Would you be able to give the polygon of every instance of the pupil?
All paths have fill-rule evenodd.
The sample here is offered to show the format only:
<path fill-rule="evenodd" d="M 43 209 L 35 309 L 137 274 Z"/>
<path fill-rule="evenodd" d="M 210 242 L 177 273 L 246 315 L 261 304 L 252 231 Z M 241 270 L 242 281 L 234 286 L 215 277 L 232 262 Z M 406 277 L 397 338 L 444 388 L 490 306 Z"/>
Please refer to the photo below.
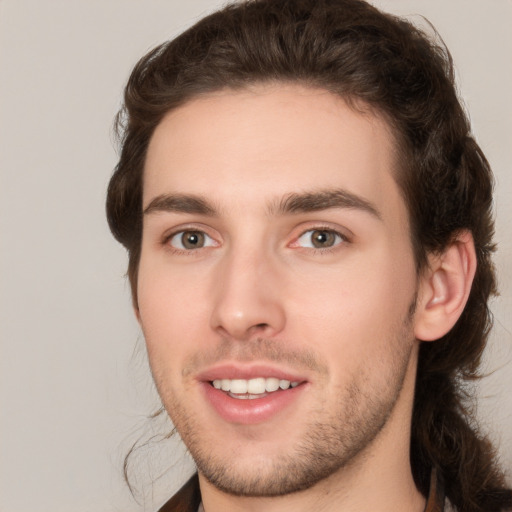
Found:
<path fill-rule="evenodd" d="M 196 248 L 202 246 L 204 235 L 199 232 L 188 232 L 183 235 L 182 239 L 182 243 L 185 248 Z"/>
<path fill-rule="evenodd" d="M 334 237 L 333 233 L 326 231 L 315 231 L 313 234 L 313 245 L 316 247 L 322 247 L 331 246 L 334 241 Z"/>

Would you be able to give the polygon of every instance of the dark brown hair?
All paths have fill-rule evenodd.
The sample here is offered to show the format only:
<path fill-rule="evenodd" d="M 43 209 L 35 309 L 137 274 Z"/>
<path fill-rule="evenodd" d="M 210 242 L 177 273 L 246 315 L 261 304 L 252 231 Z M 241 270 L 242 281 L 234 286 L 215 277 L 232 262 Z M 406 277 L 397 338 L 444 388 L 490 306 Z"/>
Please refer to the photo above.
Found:
<path fill-rule="evenodd" d="M 361 0 L 250 0 L 230 5 L 207 17 L 175 39 L 160 46 L 142 58 L 135 67 L 126 86 L 124 106 L 117 118 L 121 139 L 121 156 L 108 188 L 107 217 L 114 236 L 129 250 L 129 275 L 135 305 L 142 230 L 142 177 L 147 147 L 154 130 L 166 113 L 195 97 L 224 88 L 238 89 L 259 82 L 292 82 L 328 90 L 354 104 L 364 104 L 386 117 L 397 138 L 400 166 L 397 179 L 410 213 L 411 234 L 419 272 L 424 267 L 428 253 L 443 251 L 461 230 L 470 230 L 474 238 L 478 263 L 476 275 L 466 308 L 454 328 L 439 341 L 421 345 L 412 425 L 411 464 L 417 487 L 426 495 L 432 467 L 444 476 L 447 496 L 460 511 L 499 511 L 511 506 L 511 492 L 507 490 L 490 443 L 478 432 L 471 410 L 471 381 L 477 377 L 480 360 L 492 322 L 487 302 L 497 292 L 491 256 L 493 249 L 492 174 L 486 158 L 471 135 L 469 122 L 456 94 L 451 56 L 446 48 L 403 19 L 385 14 Z"/>

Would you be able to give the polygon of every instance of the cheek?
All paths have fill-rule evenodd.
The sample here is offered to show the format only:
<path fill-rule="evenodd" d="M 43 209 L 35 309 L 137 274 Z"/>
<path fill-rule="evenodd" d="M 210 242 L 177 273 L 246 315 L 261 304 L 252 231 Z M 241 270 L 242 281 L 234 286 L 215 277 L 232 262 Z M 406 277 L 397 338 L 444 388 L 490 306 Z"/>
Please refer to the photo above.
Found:
<path fill-rule="evenodd" d="M 162 270 L 156 265 L 142 265 L 139 272 L 138 291 L 140 321 L 147 347 L 148 354 L 153 371 L 159 366 L 178 367 L 179 363 L 193 346 L 190 340 L 200 340 L 204 338 L 204 327 L 209 325 L 204 313 L 205 300 L 198 297 L 198 293 L 201 289 L 198 283 L 189 278 L 185 279 L 177 274 Z"/>
<path fill-rule="evenodd" d="M 378 252 L 368 258 L 356 258 L 320 279 L 318 275 L 312 275 L 290 292 L 292 300 L 289 310 L 295 312 L 300 335 L 305 342 L 309 339 L 319 340 L 318 348 L 324 347 L 334 357 L 352 361 L 373 355 L 376 350 L 385 350 L 390 338 L 403 324 L 407 316 L 415 291 L 415 272 L 413 263 L 407 258 L 403 258 L 387 250 Z"/>

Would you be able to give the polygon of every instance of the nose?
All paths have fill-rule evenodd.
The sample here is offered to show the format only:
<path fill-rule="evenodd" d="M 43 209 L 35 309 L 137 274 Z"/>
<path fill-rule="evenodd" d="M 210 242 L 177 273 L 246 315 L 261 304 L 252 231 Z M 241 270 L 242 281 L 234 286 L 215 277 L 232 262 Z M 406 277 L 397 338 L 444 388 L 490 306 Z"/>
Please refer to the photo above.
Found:
<path fill-rule="evenodd" d="M 211 318 L 211 327 L 224 337 L 242 341 L 258 337 L 270 338 L 280 333 L 284 328 L 286 321 L 284 306 L 283 289 L 281 285 L 282 278 L 276 264 L 259 252 L 236 254 L 234 251 L 220 263 L 215 274 L 214 287 L 214 303 Z"/>

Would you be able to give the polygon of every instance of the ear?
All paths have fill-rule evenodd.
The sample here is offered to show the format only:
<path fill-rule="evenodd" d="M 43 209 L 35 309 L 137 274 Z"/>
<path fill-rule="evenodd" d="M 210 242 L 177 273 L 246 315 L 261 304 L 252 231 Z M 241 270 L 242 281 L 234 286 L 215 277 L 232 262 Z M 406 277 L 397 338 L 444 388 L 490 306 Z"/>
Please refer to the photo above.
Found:
<path fill-rule="evenodd" d="M 476 257 L 473 238 L 469 231 L 461 231 L 442 254 L 434 254 L 429 256 L 429 265 L 420 278 L 417 306 L 415 314 L 415 335 L 417 339 L 424 341 L 432 341 L 441 338 L 454 326 L 463 311 L 468 299 L 476 269 Z"/>

